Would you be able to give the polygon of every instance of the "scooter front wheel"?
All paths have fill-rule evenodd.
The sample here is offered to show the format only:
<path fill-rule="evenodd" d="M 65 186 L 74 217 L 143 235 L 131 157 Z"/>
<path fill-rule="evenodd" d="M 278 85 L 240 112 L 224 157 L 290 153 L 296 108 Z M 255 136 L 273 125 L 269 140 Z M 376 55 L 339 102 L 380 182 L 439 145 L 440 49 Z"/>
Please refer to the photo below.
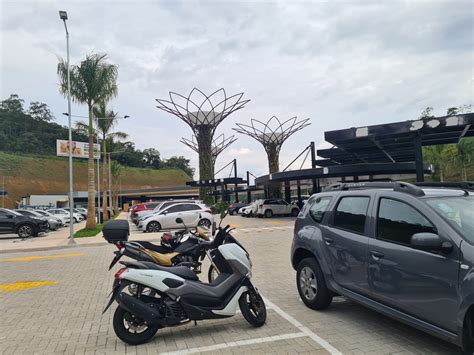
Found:
<path fill-rule="evenodd" d="M 241 312 L 244 317 L 249 323 L 255 327 L 260 327 L 264 325 L 266 320 L 266 308 L 263 299 L 260 294 L 253 292 L 246 291 L 248 292 L 243 293 L 239 299 L 239 304 Z"/>
<path fill-rule="evenodd" d="M 148 342 L 157 332 L 160 326 L 154 325 L 149 325 L 145 322 L 119 306 L 118 306 L 114 314 L 113 321 L 113 327 L 117 337 L 121 339 L 124 342 L 131 345 L 139 345 Z"/>

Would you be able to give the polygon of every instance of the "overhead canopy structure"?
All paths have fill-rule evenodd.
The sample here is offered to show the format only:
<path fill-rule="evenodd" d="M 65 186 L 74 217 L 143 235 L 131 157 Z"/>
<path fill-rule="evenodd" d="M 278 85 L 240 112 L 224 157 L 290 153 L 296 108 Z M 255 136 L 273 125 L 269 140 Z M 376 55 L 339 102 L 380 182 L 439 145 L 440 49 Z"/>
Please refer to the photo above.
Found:
<path fill-rule="evenodd" d="M 186 182 L 186 185 L 196 187 L 210 187 L 235 184 L 245 184 L 248 182 L 243 179 L 239 177 L 230 177 L 228 178 L 211 179 L 207 180 L 192 181 Z"/>
<path fill-rule="evenodd" d="M 462 137 L 474 136 L 474 113 L 460 115 L 448 116 L 425 119 L 345 129 L 325 132 L 325 140 L 334 145 L 334 148 L 317 150 L 317 155 L 325 159 L 316 160 L 317 166 L 330 166 L 359 163 L 386 162 L 404 162 L 417 161 L 417 151 L 423 146 L 454 143 L 458 143 Z"/>
<path fill-rule="evenodd" d="M 225 138 L 224 134 L 220 134 L 220 135 L 212 139 L 211 153 L 214 164 L 217 158 L 220 154 L 223 151 L 234 142 L 238 139 L 232 136 Z M 194 134 L 190 140 L 186 138 L 181 138 L 180 142 L 184 144 L 199 154 L 199 148 L 197 140 Z"/>
<path fill-rule="evenodd" d="M 217 127 L 222 121 L 232 113 L 243 108 L 250 100 L 242 100 L 243 93 L 228 96 L 223 88 L 217 90 L 209 95 L 204 94 L 201 90 L 195 88 L 186 96 L 173 92 L 169 92 L 169 99 L 157 99 L 158 104 L 157 108 L 172 114 L 178 117 L 190 126 L 196 138 L 197 146 L 199 157 L 199 177 L 206 180 L 214 178 L 214 164 L 213 151 L 212 147 L 214 134 Z M 200 198 L 206 201 L 208 196 L 206 188 L 200 188 Z"/>

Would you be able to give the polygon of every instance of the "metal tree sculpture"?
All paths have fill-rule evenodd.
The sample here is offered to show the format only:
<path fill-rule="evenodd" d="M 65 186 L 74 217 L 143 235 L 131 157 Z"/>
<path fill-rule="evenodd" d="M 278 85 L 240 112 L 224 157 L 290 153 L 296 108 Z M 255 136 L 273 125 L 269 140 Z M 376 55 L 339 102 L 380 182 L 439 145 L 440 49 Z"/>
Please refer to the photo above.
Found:
<path fill-rule="evenodd" d="M 199 174 L 201 180 L 212 179 L 213 175 L 212 150 L 212 142 L 214 133 L 218 125 L 228 116 L 232 113 L 244 107 L 249 100 L 242 100 L 243 93 L 236 94 L 228 97 L 223 87 L 210 95 L 205 95 L 201 90 L 194 88 L 187 97 L 174 92 L 169 93 L 170 100 L 157 99 L 158 104 L 157 108 L 170 113 L 180 118 L 190 126 L 195 136 L 198 145 L 199 161 Z M 208 200 L 205 189 L 200 189 L 200 199 Z"/>
<path fill-rule="evenodd" d="M 269 173 L 271 174 L 279 171 L 279 155 L 281 147 L 285 140 L 298 131 L 310 125 L 309 118 L 298 121 L 296 116 L 282 122 L 276 117 L 276 116 L 272 116 L 266 123 L 255 119 L 251 119 L 251 125 L 237 123 L 238 128 L 233 128 L 235 131 L 252 137 L 262 144 L 267 154 L 269 167 Z M 271 197 L 275 197 L 279 195 L 279 184 L 277 184 L 269 189 Z"/>
<path fill-rule="evenodd" d="M 231 144 L 237 140 L 233 135 L 229 137 L 225 138 L 224 134 L 221 134 L 212 140 L 211 152 L 213 176 L 214 178 L 214 173 L 215 163 L 217 158 L 220 153 L 224 150 Z M 181 138 L 180 142 L 181 142 L 199 154 L 199 148 L 198 143 L 194 134 L 190 140 L 185 138 Z"/>

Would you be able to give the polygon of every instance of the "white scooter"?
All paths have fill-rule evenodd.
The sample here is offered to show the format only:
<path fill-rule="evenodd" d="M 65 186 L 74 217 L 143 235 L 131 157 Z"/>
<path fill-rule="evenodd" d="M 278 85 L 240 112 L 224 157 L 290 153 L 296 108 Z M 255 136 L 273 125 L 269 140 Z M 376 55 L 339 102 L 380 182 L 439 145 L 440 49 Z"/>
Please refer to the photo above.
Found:
<path fill-rule="evenodd" d="M 114 300 L 119 304 L 114 314 L 113 325 L 116 335 L 123 341 L 132 345 L 142 344 L 150 340 L 160 328 L 179 325 L 192 321 L 230 317 L 235 315 L 238 304 L 245 319 L 252 325 L 256 327 L 262 326 L 266 320 L 266 310 L 264 302 L 258 291 L 251 283 L 251 271 L 252 265 L 248 253 L 237 243 L 222 244 L 230 226 L 219 229 L 213 241 L 207 242 L 210 249 L 216 246 L 212 254 L 212 261 L 219 271 L 219 276 L 212 282 L 207 284 L 200 281 L 194 272 L 185 266 L 165 267 L 149 262 L 120 262 L 127 266 L 119 270 L 115 275 L 115 280 L 111 298 L 104 312 L 110 307 Z"/>

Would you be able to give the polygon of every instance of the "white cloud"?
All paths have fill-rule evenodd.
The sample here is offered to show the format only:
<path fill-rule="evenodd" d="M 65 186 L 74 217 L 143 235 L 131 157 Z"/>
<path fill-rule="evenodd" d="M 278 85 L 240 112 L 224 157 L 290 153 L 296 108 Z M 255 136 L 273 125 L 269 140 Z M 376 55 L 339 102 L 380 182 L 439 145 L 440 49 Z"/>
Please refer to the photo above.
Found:
<path fill-rule="evenodd" d="M 156 109 L 155 98 L 164 98 L 170 90 L 187 94 L 195 86 L 209 93 L 223 86 L 229 94 L 245 92 L 244 97 L 252 100 L 245 108 L 229 116 L 218 129 L 218 133 L 233 134 L 235 122 L 249 122 L 251 118 L 264 120 L 273 116 L 311 118 L 312 125 L 294 135 L 282 146 L 280 166 L 284 167 L 312 140 L 320 147 L 324 131 L 380 123 L 415 119 L 426 106 L 433 106 L 436 114 L 442 115 L 447 107 L 473 103 L 472 68 L 472 1 L 443 2 L 363 1 L 350 3 L 313 1 L 290 2 L 178 1 L 27 1 L 1 1 L 0 46 L 1 98 L 17 92 L 26 102 L 39 100 L 48 103 L 61 124 L 66 122 L 61 114 L 66 108 L 66 101 L 59 95 L 56 72 L 57 56 L 65 56 L 64 28 L 58 17 L 58 9 L 68 10 L 72 62 L 76 63 L 90 52 L 106 52 L 113 63 L 119 64 L 119 96 L 111 103 L 119 113 L 131 115 L 131 119 L 121 122 L 117 128 L 128 132 L 139 148 L 156 147 L 163 156 L 186 155 L 197 168 L 197 155 L 178 142 L 181 137 L 191 137 L 189 126 L 168 114 Z M 247 136 L 237 135 L 239 140 L 218 159 L 218 166 L 237 156 L 240 170 L 259 174 L 268 172 L 265 152 L 260 144 Z M 85 106 L 74 105 L 73 114 L 85 115 Z"/>

